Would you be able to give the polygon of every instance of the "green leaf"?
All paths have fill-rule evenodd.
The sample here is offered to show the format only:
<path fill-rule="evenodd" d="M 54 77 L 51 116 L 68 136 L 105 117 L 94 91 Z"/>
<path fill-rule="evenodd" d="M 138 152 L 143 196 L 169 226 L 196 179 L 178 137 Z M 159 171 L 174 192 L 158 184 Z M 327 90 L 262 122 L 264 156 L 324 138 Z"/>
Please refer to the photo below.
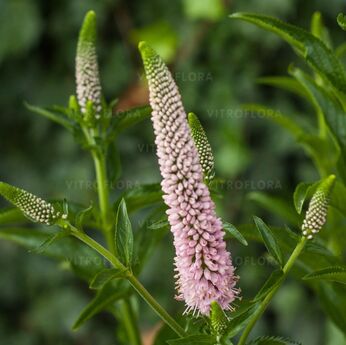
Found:
<path fill-rule="evenodd" d="M 337 17 L 337 22 L 338 24 L 342 30 L 346 31 L 346 17 L 343 13 L 339 13 Z"/>
<path fill-rule="evenodd" d="M 158 243 L 165 235 L 169 229 L 169 224 L 167 220 L 167 215 L 165 215 L 165 207 L 160 207 L 149 214 L 149 215 L 145 220 L 140 228 L 135 233 L 135 249 L 136 257 L 134 267 L 133 269 L 135 274 L 138 275 L 142 270 L 144 266 L 147 261 L 151 256 L 155 249 Z"/>
<path fill-rule="evenodd" d="M 205 334 L 206 335 L 193 335 L 182 338 L 177 339 L 169 340 L 166 342 L 170 345 L 215 345 L 216 339 L 214 336 L 209 335 Z"/>
<path fill-rule="evenodd" d="M 334 171 L 335 167 L 338 157 L 336 156 L 337 152 L 335 145 L 329 140 L 327 140 L 316 135 L 304 134 L 298 138 L 298 142 L 302 145 L 307 153 L 311 158 L 314 162 L 317 168 L 321 171 Z"/>
<path fill-rule="evenodd" d="M 79 230 L 83 230 L 84 221 L 86 217 L 88 217 L 91 213 L 92 215 L 93 209 L 93 205 L 91 204 L 90 206 L 86 208 L 81 210 L 76 214 L 75 221 L 75 225 Z"/>
<path fill-rule="evenodd" d="M 118 210 L 116 215 L 115 236 L 115 242 L 117 254 L 119 258 L 124 264 L 127 267 L 131 267 L 132 262 L 133 250 L 133 235 L 131 223 L 127 211 L 126 204 L 124 199 L 122 199 L 119 205 Z"/>
<path fill-rule="evenodd" d="M 25 103 L 26 108 L 32 112 L 47 118 L 52 121 L 61 125 L 67 129 L 72 132 L 73 130 L 73 125 L 66 117 L 59 113 L 51 111 L 47 109 L 36 106 L 30 105 L 29 103 Z"/>
<path fill-rule="evenodd" d="M 64 238 L 70 235 L 70 231 L 68 230 L 61 230 L 48 237 L 47 240 L 46 240 L 37 247 L 32 250 L 33 253 L 39 254 L 43 253 L 51 246 L 54 241 Z"/>
<path fill-rule="evenodd" d="M 337 157 L 335 157 L 335 149 L 334 145 L 328 145 L 329 143 L 316 135 L 306 133 L 306 130 L 301 127 L 297 121 L 286 115 L 284 115 L 279 111 L 257 104 L 245 104 L 243 107 L 245 111 L 253 112 L 277 124 L 288 131 L 304 149 L 307 153 L 314 160 L 316 165 L 322 170 L 334 169 Z M 308 99 L 311 99 L 310 94 Z"/>
<path fill-rule="evenodd" d="M 96 290 L 103 288 L 104 285 L 114 279 L 125 277 L 125 271 L 122 271 L 118 269 L 110 268 L 112 269 L 105 269 L 97 273 L 91 281 L 89 287 L 91 289 L 98 289 Z"/>
<path fill-rule="evenodd" d="M 345 287 L 338 284 L 321 283 L 320 288 L 318 290 L 318 296 L 324 310 L 327 314 L 343 333 L 346 335 L 346 300 Z"/>
<path fill-rule="evenodd" d="M 224 339 L 231 338 L 238 334 L 245 326 L 253 315 L 255 311 L 258 307 L 258 305 L 259 304 L 246 301 L 243 301 L 241 305 L 231 314 L 231 319 L 225 332 Z"/>
<path fill-rule="evenodd" d="M 14 207 L 7 207 L 9 208 L 0 209 L 0 225 L 4 225 L 16 223 L 26 223 L 29 221 L 28 220 L 18 208 Z"/>
<path fill-rule="evenodd" d="M 151 109 L 150 106 L 142 106 L 119 112 L 113 117 L 112 127 L 114 133 L 117 134 L 132 126 L 133 126 L 150 117 L 151 113 Z"/>
<path fill-rule="evenodd" d="M 339 59 L 343 57 L 346 52 L 346 43 L 343 43 L 339 45 L 335 50 L 335 54 Z"/>
<path fill-rule="evenodd" d="M 326 247 L 322 239 L 317 238 L 312 242 L 308 242 L 305 247 L 302 253 L 297 260 L 298 263 L 291 272 L 295 276 L 300 279 L 309 271 L 314 271 L 320 269 L 320 267 L 343 265 L 339 257 L 334 256 Z M 290 256 L 301 237 L 286 227 L 269 226 L 279 244 L 280 248 L 285 256 Z M 255 241 L 260 243 L 264 243 L 263 239 L 254 224 L 244 224 L 237 227 L 248 241 Z"/>
<path fill-rule="evenodd" d="M 294 192 L 293 198 L 294 200 L 294 204 L 295 208 L 299 215 L 301 213 L 304 202 L 309 195 L 311 196 L 316 188 L 318 184 L 318 182 L 314 183 L 307 183 L 301 182 L 303 183 L 299 183 Z"/>
<path fill-rule="evenodd" d="M 244 237 L 238 229 L 233 225 L 229 223 L 225 222 L 223 222 L 223 229 L 229 234 L 236 239 L 242 244 L 245 246 L 249 245 L 248 244 L 248 243 Z"/>
<path fill-rule="evenodd" d="M 129 290 L 127 284 L 124 282 L 116 282 L 118 283 L 113 285 L 111 281 L 103 286 L 103 288 L 98 291 L 96 295 L 83 310 L 73 325 L 73 329 L 75 330 L 77 329 L 88 320 L 98 313 L 108 308 L 115 302 L 128 296 L 129 296 Z"/>
<path fill-rule="evenodd" d="M 275 33 L 290 44 L 298 54 L 304 58 L 310 66 L 322 76 L 326 80 L 337 89 L 345 93 L 346 91 L 346 75 L 344 67 L 329 48 L 319 39 L 307 31 L 298 27 L 284 22 L 276 18 L 264 15 L 249 13 L 234 13 L 229 17 L 236 19 L 240 19 L 251 23 L 271 32 Z"/>
<path fill-rule="evenodd" d="M 346 187 L 342 182 L 337 180 L 331 193 L 330 204 L 332 206 L 336 208 L 345 215 L 346 215 Z"/>
<path fill-rule="evenodd" d="M 248 343 L 248 345 L 301 345 L 301 343 L 294 341 L 291 340 L 287 338 L 276 336 L 262 336 Z"/>
<path fill-rule="evenodd" d="M 59 238 L 59 241 L 53 241 L 41 254 L 58 260 L 62 262 L 68 262 L 78 275 L 85 279 L 89 280 L 98 272 L 104 268 L 104 262 L 100 256 L 93 250 L 75 238 L 69 237 Z M 14 228 L 0 229 L 0 238 L 11 241 L 30 250 L 34 250 L 51 238 L 53 232 L 42 228 L 38 229 Z"/>
<path fill-rule="evenodd" d="M 318 38 L 326 44 L 326 46 L 332 49 L 332 44 L 328 30 L 324 24 L 323 21 L 321 13 L 319 11 L 315 11 L 312 16 L 311 21 L 311 32 L 314 36 Z"/>
<path fill-rule="evenodd" d="M 166 219 L 161 219 L 155 222 L 148 226 L 148 229 L 154 230 L 161 229 L 165 227 L 169 227 L 170 224 L 169 223 L 167 219 L 167 216 Z"/>
<path fill-rule="evenodd" d="M 277 241 L 274 236 L 272 232 L 269 228 L 263 221 L 263 220 L 256 216 L 253 217 L 257 228 L 261 235 L 263 239 L 265 245 L 268 251 L 281 267 L 283 266 L 283 258 L 282 253 Z"/>
<path fill-rule="evenodd" d="M 258 83 L 275 87 L 291 92 L 301 97 L 305 98 L 309 98 L 309 96 L 299 82 L 298 81 L 291 77 L 285 76 L 269 76 L 265 77 L 261 77 L 256 79 Z"/>
<path fill-rule="evenodd" d="M 292 224 L 299 226 L 301 222 L 300 217 L 296 212 L 294 208 L 288 200 L 284 198 L 263 193 L 264 192 L 252 192 L 247 195 L 248 199 L 255 202 L 261 206 L 268 211 L 278 215 Z"/>
<path fill-rule="evenodd" d="M 283 271 L 281 270 L 274 270 L 269 277 L 261 288 L 259 292 L 258 292 L 253 300 L 255 302 L 261 300 L 275 288 L 282 282 L 283 278 Z"/>
<path fill-rule="evenodd" d="M 116 209 L 120 203 L 121 199 L 125 199 L 128 211 L 131 212 L 159 202 L 162 202 L 162 197 L 163 193 L 162 192 L 160 183 L 156 183 L 152 184 L 136 185 L 123 193 L 121 195 L 115 203 L 114 205 Z"/>
<path fill-rule="evenodd" d="M 346 267 L 344 266 L 330 266 L 332 267 L 327 267 L 310 273 L 303 277 L 304 280 L 324 280 L 336 282 L 344 284 L 346 284 Z"/>
<path fill-rule="evenodd" d="M 321 87 L 309 76 L 298 68 L 294 68 L 290 68 L 290 73 L 305 87 L 306 91 L 310 94 L 314 104 L 316 108 L 320 110 L 324 115 L 326 121 L 331 131 L 340 145 L 341 148 L 346 148 L 346 118 L 345 113 L 340 103 L 328 93 Z"/>

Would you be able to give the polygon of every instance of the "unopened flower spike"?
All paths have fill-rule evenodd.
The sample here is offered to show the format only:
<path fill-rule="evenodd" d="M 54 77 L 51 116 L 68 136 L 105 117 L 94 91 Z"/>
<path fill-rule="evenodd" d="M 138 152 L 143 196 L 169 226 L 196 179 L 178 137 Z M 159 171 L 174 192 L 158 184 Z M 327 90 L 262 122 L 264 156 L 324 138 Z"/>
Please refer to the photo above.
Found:
<path fill-rule="evenodd" d="M 87 103 L 91 101 L 95 112 L 95 118 L 99 119 L 102 108 L 101 95 L 101 87 L 95 42 L 96 44 L 96 17 L 95 12 L 90 11 L 86 14 L 79 36 L 76 58 L 76 73 L 77 97 L 79 105 L 83 114 L 87 113 Z"/>
<path fill-rule="evenodd" d="M 185 301 L 187 307 L 185 311 L 195 314 L 209 315 L 211 304 L 214 300 L 224 309 L 232 309 L 231 304 L 240 292 L 236 287 L 237 277 L 234 272 L 230 254 L 226 249 L 222 224 L 221 220 L 216 216 L 215 205 L 210 196 L 208 188 L 204 182 L 202 168 L 200 163 L 197 149 L 193 139 L 179 92 L 170 72 L 156 52 L 146 42 L 140 42 L 139 47 L 142 57 L 149 86 L 152 117 L 160 169 L 163 180 L 161 184 L 164 195 L 163 199 L 168 207 L 167 214 L 173 235 L 176 252 L 175 260 L 177 299 Z"/>
<path fill-rule="evenodd" d="M 188 113 L 188 120 L 190 127 L 193 139 L 195 143 L 199 156 L 200 164 L 201 164 L 205 179 L 208 182 L 212 180 L 215 176 L 214 165 L 214 159 L 211 147 L 205 132 L 197 116 L 193 113 Z"/>
<path fill-rule="evenodd" d="M 217 335 L 218 336 L 223 335 L 225 331 L 227 328 L 229 321 L 225 313 L 216 301 L 215 303 L 215 301 L 211 303 L 210 320 L 211 325 L 213 333 Z"/>
<path fill-rule="evenodd" d="M 52 204 L 22 189 L 13 186 L 3 182 L 0 182 L 0 194 L 11 203 L 17 207 L 32 221 L 47 225 L 51 225 L 55 223 L 59 218 L 65 218 L 60 212 L 56 211 Z"/>
<path fill-rule="evenodd" d="M 309 239 L 313 238 L 314 234 L 318 233 L 326 222 L 327 212 L 329 200 L 329 196 L 332 190 L 335 180 L 335 175 L 331 175 L 321 182 L 317 188 L 310 201 L 309 206 L 307 211 L 302 225 L 302 229 L 303 235 Z"/>

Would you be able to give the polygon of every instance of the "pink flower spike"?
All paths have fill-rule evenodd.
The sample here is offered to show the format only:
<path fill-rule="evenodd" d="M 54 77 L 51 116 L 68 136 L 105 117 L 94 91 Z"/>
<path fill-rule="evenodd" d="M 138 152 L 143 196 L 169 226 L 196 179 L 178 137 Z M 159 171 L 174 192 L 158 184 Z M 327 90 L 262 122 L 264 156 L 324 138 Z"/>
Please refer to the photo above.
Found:
<path fill-rule="evenodd" d="M 176 252 L 175 262 L 178 294 L 177 299 L 185 301 L 187 307 L 185 313 L 209 315 L 211 303 L 215 301 L 224 309 L 232 309 L 230 305 L 239 294 L 239 290 L 235 288 L 238 277 L 234 274 L 234 269 L 229 251 L 227 252 L 221 220 L 216 216 L 215 205 L 210 196 L 209 190 L 203 181 L 203 173 L 196 146 L 193 140 L 179 92 L 170 72 L 162 60 L 153 49 L 144 42 L 140 42 L 139 47 L 142 57 L 149 86 L 152 117 L 161 174 L 163 178 L 161 185 L 164 193 L 164 200 L 168 208 L 167 214 L 173 235 Z"/>

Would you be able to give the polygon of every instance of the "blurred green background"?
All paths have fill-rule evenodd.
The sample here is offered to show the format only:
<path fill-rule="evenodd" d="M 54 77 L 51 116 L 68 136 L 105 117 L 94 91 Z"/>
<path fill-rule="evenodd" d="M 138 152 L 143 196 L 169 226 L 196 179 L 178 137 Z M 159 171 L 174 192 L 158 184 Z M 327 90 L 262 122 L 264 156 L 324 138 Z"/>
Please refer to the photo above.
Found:
<path fill-rule="evenodd" d="M 19 186 L 47 198 L 65 198 L 87 204 L 95 198 L 93 166 L 88 154 L 76 145 L 72 137 L 60 127 L 27 111 L 23 101 L 44 106 L 67 103 L 69 95 L 74 93 L 74 57 L 79 28 L 87 10 L 92 9 L 97 13 L 99 37 L 98 50 L 104 95 L 108 99 L 119 98 L 118 110 L 145 104 L 147 97 L 140 59 L 136 47 L 138 40 L 145 40 L 154 46 L 169 64 L 181 91 L 186 110 L 196 112 L 207 130 L 215 155 L 217 175 L 226 180 L 223 199 L 219 201 L 219 213 L 226 220 L 235 224 L 250 223 L 252 214 L 263 216 L 269 223 L 282 224 L 282 220 L 265 213 L 248 198 L 249 193 L 260 190 L 291 200 L 294 188 L 299 181 L 311 181 L 318 176 L 310 161 L 287 133 L 261 117 L 252 116 L 241 111 L 240 104 L 246 102 L 259 102 L 306 119 L 310 110 L 295 97 L 278 90 L 256 84 L 256 77 L 286 74 L 288 64 L 293 61 L 299 63 L 290 48 L 278 38 L 253 26 L 228 19 L 227 14 L 237 11 L 253 11 L 276 16 L 309 29 L 311 16 L 315 10 L 320 11 L 335 43 L 341 43 L 345 38 L 335 22 L 336 15 L 346 9 L 344 0 L 315 1 L 283 0 L 130 0 L 68 0 L 53 1 L 37 0 L 0 0 L 0 93 L 1 117 L 0 136 L 0 179 Z M 71 325 L 91 296 L 86 286 L 75 278 L 72 273 L 48 259 L 28 252 L 10 243 L 0 241 L 0 345 L 64 345 L 115 344 L 115 321 L 107 313 L 100 314 L 76 332 L 71 331 Z M 307 345 L 344 344 L 337 331 L 325 318 L 311 292 L 294 281 L 289 280 L 280 291 L 266 315 L 254 332 L 291 336 Z M 113 198 L 126 188 L 145 182 L 156 182 L 160 179 L 155 154 L 153 131 L 149 120 L 121 134 L 117 142 L 122 161 L 122 177 L 112 186 Z M 174 300 L 171 237 L 167 236 L 160 245 L 141 279 L 150 291 L 170 310 L 180 312 L 183 306 Z M 244 296 L 252 296 L 268 275 L 270 266 L 255 258 L 263 254 L 264 249 L 253 245 L 245 250 L 236 241 L 231 245 Z M 141 328 L 146 331 L 158 321 L 146 305 L 140 304 Z M 0 199 L 0 206 L 7 205 Z"/>

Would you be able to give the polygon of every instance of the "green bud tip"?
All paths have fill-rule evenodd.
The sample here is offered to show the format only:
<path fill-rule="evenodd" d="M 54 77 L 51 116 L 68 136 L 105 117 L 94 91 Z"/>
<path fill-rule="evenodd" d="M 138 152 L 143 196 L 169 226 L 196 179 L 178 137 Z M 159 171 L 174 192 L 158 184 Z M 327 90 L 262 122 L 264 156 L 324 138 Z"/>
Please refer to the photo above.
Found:
<path fill-rule="evenodd" d="M 214 333 L 218 335 L 222 335 L 227 327 L 229 321 L 225 313 L 218 303 L 215 301 L 211 302 L 210 320 L 212 329 Z"/>
<path fill-rule="evenodd" d="M 326 222 L 327 212 L 329 200 L 329 196 L 331 192 L 334 185 L 335 179 L 335 175 L 330 175 L 319 184 L 313 196 L 310 201 L 309 206 L 307 211 L 302 225 L 302 229 L 303 235 L 309 239 L 313 238 L 314 234 L 318 233 Z"/>
<path fill-rule="evenodd" d="M 142 58 L 144 61 L 154 57 L 158 55 L 153 48 L 144 41 L 140 41 L 138 45 L 138 48 L 141 54 Z"/>
<path fill-rule="evenodd" d="M 204 175 L 206 181 L 209 181 L 213 179 L 215 175 L 214 166 L 214 159 L 211 146 L 210 145 L 206 134 L 203 127 L 200 122 L 197 116 L 193 113 L 188 113 L 188 120 L 191 131 L 192 136 L 196 146 L 198 153 L 200 162 Z"/>
<path fill-rule="evenodd" d="M 84 19 L 82 27 L 80 31 L 79 40 L 79 44 L 88 43 L 95 43 L 96 39 L 96 15 L 94 11 L 88 11 Z"/>

